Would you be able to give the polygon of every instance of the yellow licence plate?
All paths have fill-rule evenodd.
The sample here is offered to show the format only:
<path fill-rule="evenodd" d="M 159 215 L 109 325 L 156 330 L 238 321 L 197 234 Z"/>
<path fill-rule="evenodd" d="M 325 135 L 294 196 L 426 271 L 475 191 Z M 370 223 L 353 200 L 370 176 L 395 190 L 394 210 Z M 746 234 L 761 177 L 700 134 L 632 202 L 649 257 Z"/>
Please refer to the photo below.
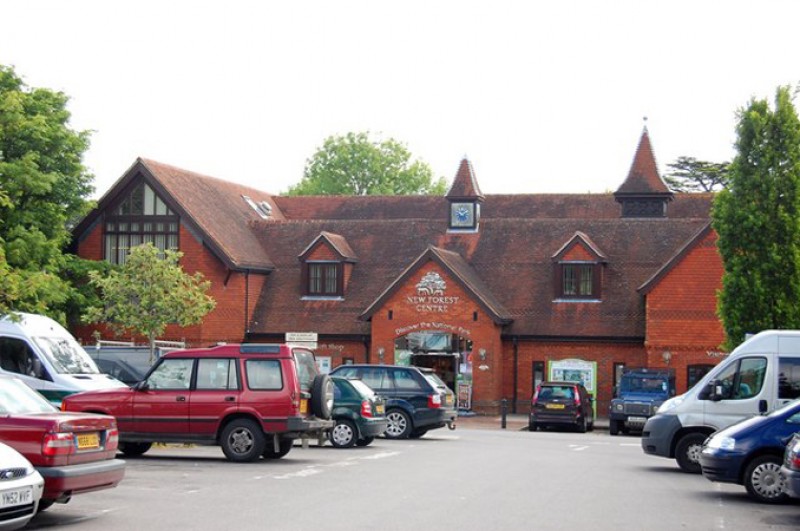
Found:
<path fill-rule="evenodd" d="M 92 433 L 78 434 L 78 449 L 81 450 L 91 449 L 95 449 L 100 447 L 100 437 L 98 432 L 94 432 Z"/>
<path fill-rule="evenodd" d="M 300 413 L 305 415 L 308 411 L 308 400 L 306 399 L 301 399 L 300 406 Z"/>
<path fill-rule="evenodd" d="M 376 413 L 379 414 L 383 414 L 384 412 L 384 408 L 383 404 L 376 404 Z"/>
<path fill-rule="evenodd" d="M 563 404 L 546 404 L 546 409 L 565 409 L 565 405 Z"/>

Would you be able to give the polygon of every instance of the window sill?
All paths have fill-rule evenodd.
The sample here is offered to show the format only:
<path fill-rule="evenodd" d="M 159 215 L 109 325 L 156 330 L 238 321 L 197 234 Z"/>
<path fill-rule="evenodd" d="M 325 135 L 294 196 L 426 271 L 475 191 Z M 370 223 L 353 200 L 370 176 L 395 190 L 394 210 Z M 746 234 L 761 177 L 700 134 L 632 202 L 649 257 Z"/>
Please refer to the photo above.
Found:
<path fill-rule="evenodd" d="M 301 299 L 303 301 L 344 301 L 344 297 L 340 296 L 310 296 L 302 296 Z"/>
<path fill-rule="evenodd" d="M 558 298 L 551 301 L 554 303 L 601 303 L 602 301 L 601 299 L 587 298 L 588 299 L 574 298 Z"/>

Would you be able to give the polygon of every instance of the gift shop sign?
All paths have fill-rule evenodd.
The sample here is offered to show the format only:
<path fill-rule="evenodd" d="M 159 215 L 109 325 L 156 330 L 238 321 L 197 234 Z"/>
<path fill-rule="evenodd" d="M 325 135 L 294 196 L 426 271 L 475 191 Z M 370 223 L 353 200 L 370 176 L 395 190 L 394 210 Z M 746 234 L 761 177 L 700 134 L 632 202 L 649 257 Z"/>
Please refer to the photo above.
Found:
<path fill-rule="evenodd" d="M 408 296 L 407 303 L 414 306 L 415 310 L 419 313 L 447 313 L 452 305 L 459 304 L 460 296 L 446 296 L 446 283 L 437 272 L 427 272 L 416 286 L 416 295 Z"/>

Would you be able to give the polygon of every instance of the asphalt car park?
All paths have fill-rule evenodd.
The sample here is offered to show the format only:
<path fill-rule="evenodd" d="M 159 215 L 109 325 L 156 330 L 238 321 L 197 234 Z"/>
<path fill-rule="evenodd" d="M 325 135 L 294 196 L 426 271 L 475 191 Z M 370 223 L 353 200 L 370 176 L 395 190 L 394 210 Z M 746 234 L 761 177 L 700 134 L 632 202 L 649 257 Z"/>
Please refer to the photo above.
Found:
<path fill-rule="evenodd" d="M 637 436 L 612 437 L 600 430 L 589 433 L 488 428 L 474 430 L 466 419 L 456 431 L 438 430 L 421 439 L 391 440 L 379 437 L 369 446 L 338 450 L 329 445 L 302 447 L 298 441 L 286 459 L 231 463 L 215 447 L 157 446 L 142 457 L 128 459 L 127 477 L 117 488 L 74 499 L 69 505 L 57 506 L 34 518 L 29 529 L 62 528 L 131 530 L 150 529 L 263 529 L 267 523 L 275 529 L 416 529 L 439 525 L 460 529 L 563 529 L 567 528 L 672 530 L 677 529 L 797 529 L 800 525 L 800 501 L 768 506 L 750 500 L 741 486 L 710 482 L 701 476 L 685 474 L 674 463 L 644 455 Z"/>

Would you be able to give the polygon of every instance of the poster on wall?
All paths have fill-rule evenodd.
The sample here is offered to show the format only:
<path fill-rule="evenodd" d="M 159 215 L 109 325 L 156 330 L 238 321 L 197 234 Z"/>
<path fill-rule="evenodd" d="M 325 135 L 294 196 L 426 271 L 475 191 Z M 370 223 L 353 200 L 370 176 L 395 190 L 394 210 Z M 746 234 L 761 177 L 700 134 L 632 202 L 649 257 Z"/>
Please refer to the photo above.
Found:
<path fill-rule="evenodd" d="M 563 360 L 550 360 L 548 363 L 548 379 L 552 381 L 563 381 L 580 382 L 594 398 L 596 397 L 597 379 L 597 362 L 578 359 L 567 359 Z M 593 407 L 596 415 L 597 400 L 593 400 Z"/>

